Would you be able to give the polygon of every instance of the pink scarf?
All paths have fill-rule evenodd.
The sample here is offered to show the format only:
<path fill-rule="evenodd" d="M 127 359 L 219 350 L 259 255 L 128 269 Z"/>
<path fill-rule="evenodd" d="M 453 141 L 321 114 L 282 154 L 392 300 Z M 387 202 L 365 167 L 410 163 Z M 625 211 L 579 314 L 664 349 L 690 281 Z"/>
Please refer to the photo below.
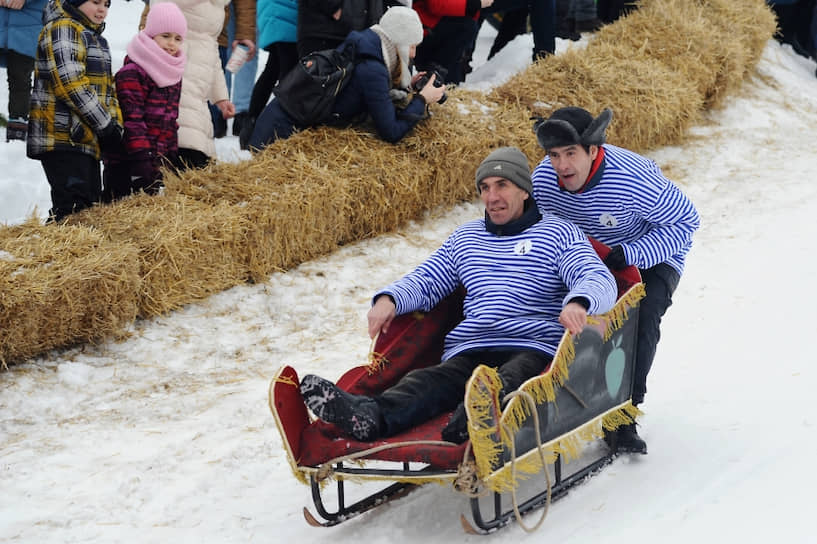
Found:
<path fill-rule="evenodd" d="M 126 49 L 129 58 L 143 69 L 161 89 L 177 83 L 181 80 L 186 62 L 186 56 L 180 49 L 177 56 L 172 56 L 165 51 L 151 38 L 141 31 L 130 41 Z"/>

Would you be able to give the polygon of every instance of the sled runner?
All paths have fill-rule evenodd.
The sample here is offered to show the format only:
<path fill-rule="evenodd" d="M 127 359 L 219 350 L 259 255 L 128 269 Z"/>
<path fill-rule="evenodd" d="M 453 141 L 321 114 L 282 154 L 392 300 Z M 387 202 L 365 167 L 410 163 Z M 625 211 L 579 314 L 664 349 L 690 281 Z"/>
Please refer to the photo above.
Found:
<path fill-rule="evenodd" d="M 304 516 L 311 525 L 333 526 L 430 482 L 449 484 L 469 496 L 473 525 L 463 515 L 461 522 L 467 532 L 490 532 L 531 511 L 545 506 L 612 460 L 614 453 L 605 447 L 602 455 L 587 461 L 585 447 L 602 437 L 603 429 L 612 430 L 631 421 L 639 413 L 630 401 L 634 363 L 638 305 L 645 292 L 636 267 L 614 272 L 620 293 L 614 309 L 601 316 L 592 316 L 584 330 L 576 336 L 565 333 L 550 367 L 501 400 L 498 395 L 501 387 L 495 368 L 478 366 L 466 387 L 465 401 L 470 440 L 460 445 L 442 441 L 441 433 L 451 414 L 444 414 L 398 435 L 362 443 L 342 434 L 334 425 L 311 419 L 300 393 L 298 373 L 290 366 L 281 367 L 270 382 L 269 404 L 295 477 L 310 486 L 319 521 L 305 506 Z M 376 342 L 369 364 L 348 370 L 337 382 L 338 387 L 355 394 L 373 395 L 393 385 L 410 370 L 440 362 L 444 337 L 461 319 L 462 293 L 454 293 L 429 312 L 398 316 Z M 520 503 L 516 495 L 522 480 L 542 475 L 547 482 L 544 488 Z M 382 487 L 347 505 L 345 484 L 347 480 Z M 324 502 L 324 488 L 331 479 L 336 482 L 336 496 L 330 509 Z M 490 519 L 483 516 L 481 496 L 493 495 Z M 594 248 L 603 258 L 610 248 L 593 241 Z M 502 504 L 510 494 L 512 508 Z"/>

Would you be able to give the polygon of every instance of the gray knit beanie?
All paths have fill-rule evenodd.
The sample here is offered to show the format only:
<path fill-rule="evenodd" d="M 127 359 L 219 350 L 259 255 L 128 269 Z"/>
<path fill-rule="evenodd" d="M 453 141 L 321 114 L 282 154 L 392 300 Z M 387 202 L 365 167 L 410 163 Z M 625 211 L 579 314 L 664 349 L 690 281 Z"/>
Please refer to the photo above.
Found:
<path fill-rule="evenodd" d="M 612 119 L 613 112 L 608 108 L 604 109 L 598 117 L 594 119 L 588 111 L 578 107 L 565 107 L 554 111 L 548 119 L 536 123 L 534 129 L 540 146 L 547 150 L 552 148 L 573 145 L 589 146 L 593 145 L 600 146 L 606 141 L 605 132 Z"/>
<path fill-rule="evenodd" d="M 533 190 L 529 166 L 527 158 L 522 151 L 514 147 L 502 147 L 489 154 L 482 162 L 477 169 L 475 179 L 478 194 L 480 190 L 479 183 L 487 177 L 496 176 L 505 178 L 530 194 Z"/>

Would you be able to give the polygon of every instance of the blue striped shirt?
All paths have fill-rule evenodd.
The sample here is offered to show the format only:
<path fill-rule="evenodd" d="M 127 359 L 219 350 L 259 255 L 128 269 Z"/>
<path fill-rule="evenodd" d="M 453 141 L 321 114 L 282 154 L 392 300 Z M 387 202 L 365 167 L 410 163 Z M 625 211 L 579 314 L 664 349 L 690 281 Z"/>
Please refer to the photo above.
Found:
<path fill-rule="evenodd" d="M 535 169 L 532 178 L 534 190 L 533 196 L 542 213 L 553 213 L 576 224 L 587 234 L 610 246 L 622 245 L 628 263 L 644 269 L 666 262 L 682 275 L 686 255 L 691 247 L 693 234 L 700 224 L 700 218 L 692 202 L 669 180 L 665 177 L 654 162 L 629 150 L 606 144 L 604 148 L 603 172 L 599 183 L 585 192 L 574 194 L 559 188 L 557 176 L 547 155 Z"/>
<path fill-rule="evenodd" d="M 487 231 L 483 219 L 461 225 L 428 259 L 409 274 L 375 295 L 388 294 L 395 300 L 397 315 L 419 310 L 428 311 L 462 284 L 466 290 L 463 321 L 446 336 L 442 361 L 468 350 L 492 348 L 531 349 L 554 355 L 564 330 L 558 319 L 561 309 L 572 298 L 581 296 L 589 300 L 588 314 L 607 312 L 616 300 L 616 286 L 612 275 L 598 257 L 585 236 L 576 226 L 548 214 L 543 219 L 516 235 L 498 236 Z"/>

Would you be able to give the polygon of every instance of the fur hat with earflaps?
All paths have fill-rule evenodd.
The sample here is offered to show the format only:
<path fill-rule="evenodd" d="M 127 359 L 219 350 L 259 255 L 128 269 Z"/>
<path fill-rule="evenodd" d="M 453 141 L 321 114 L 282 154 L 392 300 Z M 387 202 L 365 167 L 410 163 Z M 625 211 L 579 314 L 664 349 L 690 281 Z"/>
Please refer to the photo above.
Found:
<path fill-rule="evenodd" d="M 552 148 L 573 145 L 592 146 L 590 145 L 600 146 L 606 142 L 605 132 L 612 119 L 613 111 L 608 108 L 604 109 L 599 116 L 594 119 L 588 111 L 582 108 L 570 106 L 558 109 L 552 113 L 548 119 L 540 119 L 533 125 L 539 145 L 546 150 Z"/>

